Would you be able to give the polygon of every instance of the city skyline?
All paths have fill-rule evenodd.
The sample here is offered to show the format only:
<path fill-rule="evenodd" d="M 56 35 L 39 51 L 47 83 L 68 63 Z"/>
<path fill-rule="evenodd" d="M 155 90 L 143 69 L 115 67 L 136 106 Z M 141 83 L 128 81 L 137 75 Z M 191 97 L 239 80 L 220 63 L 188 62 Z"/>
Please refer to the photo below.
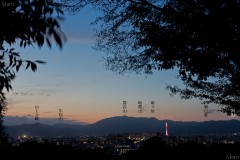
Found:
<path fill-rule="evenodd" d="M 45 45 L 40 50 L 37 46 L 24 48 L 19 48 L 17 44 L 11 47 L 22 54 L 23 59 L 44 60 L 48 64 L 39 65 L 36 73 L 24 69 L 24 66 L 16 75 L 16 79 L 12 82 L 13 90 L 6 94 L 8 105 L 8 109 L 5 116 L 26 116 L 28 115 L 35 116 L 35 106 L 39 105 L 39 117 L 52 118 L 58 118 L 59 113 L 59 109 L 62 109 L 64 118 L 88 123 L 93 123 L 103 118 L 122 115 L 141 117 L 155 117 L 159 119 L 166 119 L 186 121 L 228 120 L 229 119 L 240 119 L 239 117 L 232 117 L 217 111 L 218 106 L 211 103 L 208 108 L 209 112 L 207 117 L 204 116 L 204 107 L 199 100 L 195 99 L 189 100 L 181 100 L 179 96 L 170 96 L 170 92 L 165 89 L 166 84 L 182 86 L 181 80 L 176 78 L 177 74 L 177 70 L 160 71 L 156 71 L 151 75 L 139 75 L 129 72 L 123 75 L 120 75 L 106 69 L 104 65 L 105 61 L 102 57 L 105 54 L 93 49 L 94 41 L 91 37 L 94 33 L 93 31 L 94 27 L 89 24 L 94 20 L 95 12 L 89 8 L 87 8 L 75 15 L 66 15 L 65 21 L 61 23 L 62 29 L 67 37 L 67 42 L 63 46 L 62 51 L 55 45 L 50 49 Z M 138 113 L 138 101 L 142 101 L 144 110 L 143 113 Z M 123 101 L 127 101 L 127 113 L 122 113 Z M 155 112 L 151 114 L 151 101 L 155 101 Z"/>

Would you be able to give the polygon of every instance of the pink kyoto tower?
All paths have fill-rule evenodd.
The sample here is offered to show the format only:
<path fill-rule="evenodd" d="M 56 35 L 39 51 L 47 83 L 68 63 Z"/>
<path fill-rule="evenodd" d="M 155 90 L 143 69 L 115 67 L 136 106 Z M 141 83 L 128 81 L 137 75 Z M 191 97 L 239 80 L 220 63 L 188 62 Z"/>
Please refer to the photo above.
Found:
<path fill-rule="evenodd" d="M 165 135 L 168 136 L 168 128 L 167 121 L 165 127 L 166 127 L 166 131 Z"/>

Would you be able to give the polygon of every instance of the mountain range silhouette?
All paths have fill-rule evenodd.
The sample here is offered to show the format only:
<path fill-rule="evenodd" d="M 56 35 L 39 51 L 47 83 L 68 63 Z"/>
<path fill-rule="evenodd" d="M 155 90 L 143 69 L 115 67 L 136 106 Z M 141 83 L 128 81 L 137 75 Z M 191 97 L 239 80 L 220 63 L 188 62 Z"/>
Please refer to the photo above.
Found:
<path fill-rule="evenodd" d="M 5 126 L 5 131 L 8 135 L 13 136 L 20 136 L 24 134 L 28 135 L 37 136 L 81 136 L 85 135 L 94 136 L 103 136 L 107 135 L 111 133 L 129 133 L 152 132 L 156 132 L 165 133 L 165 123 L 168 122 L 168 131 L 169 135 L 177 136 L 181 135 L 181 136 L 185 135 L 189 136 L 194 135 L 219 134 L 225 134 L 240 133 L 240 120 L 223 120 L 219 121 L 189 122 L 179 121 L 165 120 L 161 120 L 154 118 L 121 116 L 117 116 L 103 119 L 95 123 L 86 125 L 78 124 L 68 124 L 64 122 L 52 125 L 48 125 L 39 123 L 29 124 L 25 124 L 13 126 Z"/>

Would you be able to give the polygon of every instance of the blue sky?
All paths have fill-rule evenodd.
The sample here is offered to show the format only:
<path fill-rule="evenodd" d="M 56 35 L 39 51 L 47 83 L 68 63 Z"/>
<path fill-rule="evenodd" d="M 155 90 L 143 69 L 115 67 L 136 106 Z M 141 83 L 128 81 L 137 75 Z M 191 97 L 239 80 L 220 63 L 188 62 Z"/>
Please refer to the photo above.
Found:
<path fill-rule="evenodd" d="M 13 90 L 7 94 L 8 102 L 8 109 L 6 116 L 35 117 L 35 105 L 39 105 L 39 116 L 43 118 L 49 118 L 58 119 L 59 108 L 63 109 L 63 114 L 65 119 L 91 123 L 95 122 L 103 118 L 122 115 L 122 101 L 127 101 L 127 106 L 128 112 L 124 115 L 132 116 L 155 117 L 159 119 L 166 119 L 186 121 L 198 121 L 228 119 L 240 119 L 237 117 L 228 117 L 224 114 L 215 111 L 218 107 L 214 105 L 209 105 L 209 110 L 213 112 L 206 117 L 203 114 L 203 106 L 200 101 L 195 99 L 189 100 L 182 100 L 177 96 L 169 97 L 170 92 L 165 89 L 166 83 L 181 85 L 181 81 L 176 78 L 176 71 L 172 70 L 166 71 L 157 71 L 150 75 L 138 75 L 130 72 L 123 75 L 119 75 L 110 71 L 105 69 L 103 57 L 105 54 L 93 49 L 94 43 L 92 37 L 95 26 L 89 25 L 94 19 L 95 12 L 88 8 L 75 15 L 65 15 L 65 21 L 61 23 L 63 32 L 67 35 L 67 41 L 61 50 L 55 45 L 50 49 L 46 46 L 40 49 L 36 46 L 22 49 L 17 46 L 13 46 L 16 50 L 20 51 L 24 59 L 43 60 L 48 64 L 38 65 L 37 73 L 21 68 L 16 79 L 12 82 Z M 143 103 L 144 111 L 141 115 L 137 111 L 137 103 L 140 99 Z M 155 114 L 150 113 L 150 101 L 155 100 Z"/>

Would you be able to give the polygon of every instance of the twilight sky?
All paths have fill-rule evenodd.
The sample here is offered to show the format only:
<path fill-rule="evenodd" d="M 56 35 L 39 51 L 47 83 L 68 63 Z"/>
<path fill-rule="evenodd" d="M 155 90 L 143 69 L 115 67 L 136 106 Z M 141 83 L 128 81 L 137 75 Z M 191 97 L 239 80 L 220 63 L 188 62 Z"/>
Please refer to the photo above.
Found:
<path fill-rule="evenodd" d="M 181 85 L 181 81 L 176 78 L 177 73 L 173 70 L 165 71 L 157 71 L 152 75 L 138 75 L 130 72 L 123 75 L 119 75 L 110 71 L 105 68 L 103 58 L 104 54 L 93 49 L 94 43 L 92 38 L 94 26 L 90 25 L 94 18 L 94 11 L 88 8 L 75 15 L 65 15 L 66 20 L 61 23 L 63 32 L 67 35 L 67 41 L 61 50 L 55 45 L 50 49 L 46 46 L 40 49 L 37 46 L 21 49 L 17 46 L 12 46 L 21 53 L 24 59 L 43 60 L 48 64 L 39 64 L 37 72 L 35 72 L 21 68 L 12 84 L 13 90 L 7 94 L 8 104 L 8 109 L 5 116 L 35 116 L 35 105 L 39 105 L 39 122 L 41 122 L 41 118 L 49 118 L 58 119 L 60 107 L 62 109 L 64 119 L 73 120 L 90 123 L 93 123 L 103 118 L 115 116 L 124 115 L 122 111 L 123 101 L 127 101 L 127 107 L 128 111 L 125 115 L 130 116 L 155 117 L 159 119 L 167 119 L 183 121 L 227 120 L 228 119 L 240 119 L 239 117 L 230 117 L 216 111 L 219 107 L 213 104 L 208 106 L 210 112 L 208 117 L 204 117 L 203 110 L 203 106 L 200 101 L 196 99 L 188 100 L 181 100 L 179 96 L 169 97 L 170 92 L 165 89 L 166 84 L 176 84 Z M 145 111 L 142 113 L 138 113 L 138 103 L 141 99 Z M 155 101 L 155 113 L 150 113 L 151 107 L 151 101 Z"/>

